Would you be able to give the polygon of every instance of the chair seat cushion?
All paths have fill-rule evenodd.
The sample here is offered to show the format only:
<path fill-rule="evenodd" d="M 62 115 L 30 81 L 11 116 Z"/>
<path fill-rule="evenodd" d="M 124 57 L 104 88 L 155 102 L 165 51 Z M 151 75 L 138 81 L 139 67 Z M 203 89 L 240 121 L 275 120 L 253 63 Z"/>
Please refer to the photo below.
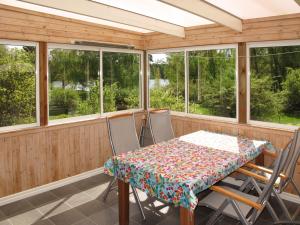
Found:
<path fill-rule="evenodd" d="M 230 198 L 217 192 L 211 192 L 211 193 L 202 199 L 199 203 L 199 205 L 205 206 L 213 209 L 216 210 L 220 207 L 223 202 L 228 198 L 230 199 Z M 235 189 L 229 188 L 231 187 L 222 186 L 223 188 L 235 193 L 246 198 L 255 202 L 257 202 L 258 197 L 241 192 Z M 235 211 L 231 203 L 224 209 L 223 214 L 224 214 L 228 216 L 239 220 L 239 217 Z M 237 204 L 240 208 L 245 218 L 252 208 L 252 207 L 238 201 L 236 201 Z"/>

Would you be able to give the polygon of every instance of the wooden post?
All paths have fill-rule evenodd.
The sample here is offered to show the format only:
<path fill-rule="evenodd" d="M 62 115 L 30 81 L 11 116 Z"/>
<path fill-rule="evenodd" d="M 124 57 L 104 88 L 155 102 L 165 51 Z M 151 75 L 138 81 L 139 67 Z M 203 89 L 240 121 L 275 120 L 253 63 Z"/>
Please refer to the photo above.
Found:
<path fill-rule="evenodd" d="M 122 181 L 123 180 L 118 179 L 118 185 L 119 203 L 119 225 L 129 225 L 129 184 Z"/>
<path fill-rule="evenodd" d="M 48 102 L 47 87 L 48 89 L 47 80 L 48 61 L 47 59 L 47 43 L 45 42 L 39 42 L 39 94 L 40 114 L 40 125 L 43 126 L 47 126 L 48 124 Z"/>
<path fill-rule="evenodd" d="M 144 96 L 143 100 L 144 110 L 147 110 L 148 104 L 148 76 L 147 71 L 148 73 L 148 68 L 147 66 L 148 64 L 147 51 L 144 50 L 143 53 L 143 65 L 144 71 L 143 69 L 144 74 L 144 78 L 143 82 L 144 92 L 143 91 Z"/>
<path fill-rule="evenodd" d="M 180 225 L 195 225 L 195 223 L 194 212 L 189 210 L 189 209 L 181 207 L 180 208 Z"/>
<path fill-rule="evenodd" d="M 239 104 L 238 109 L 238 122 L 244 124 L 248 123 L 247 122 L 247 86 L 246 65 L 247 61 L 246 56 L 246 43 L 244 42 L 240 42 L 242 43 L 238 43 L 238 92 L 238 100 Z"/>

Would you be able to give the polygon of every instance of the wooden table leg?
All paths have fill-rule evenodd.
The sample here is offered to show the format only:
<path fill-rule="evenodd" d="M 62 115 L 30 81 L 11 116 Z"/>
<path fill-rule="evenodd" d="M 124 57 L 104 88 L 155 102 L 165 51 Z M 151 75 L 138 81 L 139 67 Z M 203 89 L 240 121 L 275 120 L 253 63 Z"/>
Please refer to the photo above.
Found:
<path fill-rule="evenodd" d="M 255 162 L 257 165 L 264 166 L 264 154 L 263 153 L 259 155 L 255 160 Z"/>
<path fill-rule="evenodd" d="M 122 181 L 123 180 L 118 179 L 118 187 L 119 205 L 119 225 L 129 225 L 129 184 Z"/>
<path fill-rule="evenodd" d="M 180 207 L 180 225 L 195 225 L 194 211 L 190 211 L 190 210 L 186 208 Z"/>

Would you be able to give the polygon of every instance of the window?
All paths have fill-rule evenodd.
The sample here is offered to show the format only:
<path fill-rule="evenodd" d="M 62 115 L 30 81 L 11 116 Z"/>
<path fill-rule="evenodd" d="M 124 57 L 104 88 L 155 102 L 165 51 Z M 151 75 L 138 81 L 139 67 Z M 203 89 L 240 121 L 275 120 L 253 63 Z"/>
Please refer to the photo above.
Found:
<path fill-rule="evenodd" d="M 185 81 L 184 52 L 171 52 L 169 53 L 157 53 L 149 54 L 150 78 L 148 83 L 150 98 L 150 108 L 168 108 L 174 111 L 185 112 Z"/>
<path fill-rule="evenodd" d="M 229 48 L 227 49 L 199 50 L 195 51 L 190 51 L 189 54 L 189 113 L 234 118 L 236 118 L 236 48 Z"/>
<path fill-rule="evenodd" d="M 276 43 L 260 43 L 249 45 L 249 52 L 250 90 L 250 120 L 269 122 L 291 125 L 300 125 L 300 42 L 277 42 L 282 46 L 276 46 Z"/>
<path fill-rule="evenodd" d="M 4 127 L 17 125 L 34 124 L 38 124 L 38 116 L 36 115 L 38 110 L 36 96 L 36 76 L 37 48 L 35 44 L 21 43 L 5 42 L 0 42 L 0 127 Z"/>
<path fill-rule="evenodd" d="M 104 51 L 103 54 L 103 112 L 111 112 L 123 110 L 134 109 L 141 108 L 141 86 L 142 79 L 140 79 L 141 71 L 141 54 L 137 53 L 110 52 Z"/>
<path fill-rule="evenodd" d="M 100 67 L 100 56 L 99 49 L 95 51 L 91 50 L 69 49 L 57 48 L 50 48 L 48 57 L 49 63 L 49 116 L 49 120 L 87 115 L 99 113 L 100 111 L 100 79 L 99 75 Z"/>

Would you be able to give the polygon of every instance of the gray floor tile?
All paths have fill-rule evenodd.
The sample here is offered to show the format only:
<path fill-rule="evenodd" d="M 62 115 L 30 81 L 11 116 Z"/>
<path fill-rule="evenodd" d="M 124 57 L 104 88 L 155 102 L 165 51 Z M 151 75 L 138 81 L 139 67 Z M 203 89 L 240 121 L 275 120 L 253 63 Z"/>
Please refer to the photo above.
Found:
<path fill-rule="evenodd" d="M 5 219 L 6 220 L 2 220 L 0 221 L 0 225 L 12 225 L 12 224 L 9 220 Z"/>
<path fill-rule="evenodd" d="M 49 219 L 56 225 L 72 225 L 84 219 L 86 217 L 75 209 L 71 209 L 55 215 L 50 217 Z"/>
<path fill-rule="evenodd" d="M 97 225 L 97 224 L 93 222 L 93 221 L 88 218 L 86 218 L 74 224 L 75 225 Z"/>
<path fill-rule="evenodd" d="M 101 184 L 109 183 L 111 177 L 104 174 L 100 174 L 93 177 L 88 178 L 82 181 L 77 182 L 73 184 L 76 187 L 81 190 L 85 190 L 84 191 L 100 185 Z"/>
<path fill-rule="evenodd" d="M 69 197 L 66 201 L 66 203 L 72 206 L 72 207 L 76 207 L 84 204 L 93 200 L 93 198 L 88 195 L 84 192 L 79 192 L 79 193 L 69 196 Z"/>
<path fill-rule="evenodd" d="M 31 225 L 55 225 L 51 220 L 47 219 L 42 219 L 38 221 L 37 221 Z"/>
<path fill-rule="evenodd" d="M 102 203 L 96 200 L 93 200 L 77 207 L 75 208 L 78 210 L 83 214 L 88 217 L 96 213 L 106 209 L 109 208 Z"/>
<path fill-rule="evenodd" d="M 5 214 L 1 211 L 0 212 L 0 221 L 5 220 L 3 219 L 7 219 L 6 218 Z"/>
<path fill-rule="evenodd" d="M 24 200 L 19 200 L 21 201 L 14 202 L 0 207 L 0 210 L 8 217 L 10 217 L 26 211 L 33 209 L 33 207 L 28 201 Z"/>
<path fill-rule="evenodd" d="M 102 199 L 105 191 L 109 183 L 103 183 L 105 184 L 101 184 L 85 190 L 85 194 L 86 193 L 90 196 L 95 199 Z M 111 191 L 109 195 L 111 194 L 115 194 L 117 192 L 113 190 L 114 191 Z"/>
<path fill-rule="evenodd" d="M 61 199 L 56 201 L 42 206 L 37 209 L 43 214 L 44 218 L 49 218 L 56 215 L 60 214 L 66 211 L 71 210 L 71 207 L 69 205 L 65 204 L 63 200 Z"/>
<path fill-rule="evenodd" d="M 117 223 L 118 221 L 118 217 L 112 209 L 108 208 L 107 208 L 90 216 L 89 218 L 94 222 L 99 225 L 113 225 Z M 115 216 L 112 216 L 113 215 Z"/>
<path fill-rule="evenodd" d="M 28 211 L 21 213 L 15 216 L 9 218 L 9 219 L 13 225 L 29 225 L 33 224 L 38 221 L 42 218 L 42 214 L 35 209 Z"/>
<path fill-rule="evenodd" d="M 54 195 L 60 198 L 70 196 L 68 195 L 73 195 L 80 192 L 81 190 L 75 187 L 75 186 L 71 184 L 66 186 L 65 186 L 55 189 L 51 191 Z"/>
<path fill-rule="evenodd" d="M 49 203 L 56 201 L 59 198 L 57 197 L 51 192 L 44 192 L 46 193 L 42 193 L 26 199 L 30 202 L 30 203 L 36 207 L 38 207 L 46 204 Z"/>

